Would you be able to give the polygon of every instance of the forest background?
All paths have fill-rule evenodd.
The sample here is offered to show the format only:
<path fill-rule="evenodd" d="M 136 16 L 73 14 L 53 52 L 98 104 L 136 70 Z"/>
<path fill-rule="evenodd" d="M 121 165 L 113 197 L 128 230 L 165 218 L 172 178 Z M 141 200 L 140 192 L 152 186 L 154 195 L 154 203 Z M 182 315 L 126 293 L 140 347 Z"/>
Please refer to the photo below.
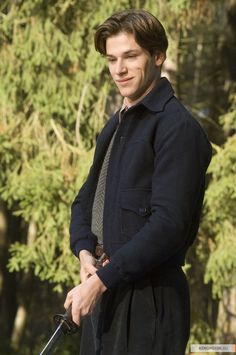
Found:
<path fill-rule="evenodd" d="M 172 82 L 177 96 L 195 116 L 208 134 L 214 149 L 214 156 L 207 175 L 207 187 L 201 224 L 197 239 L 188 254 L 185 270 L 190 284 L 192 309 L 190 343 L 236 343 L 236 130 L 236 0 L 84 0 L 1 0 L 0 5 L 0 316 L 0 354 L 16 354 L 29 355 L 38 353 L 48 338 L 53 328 L 52 315 L 63 311 L 63 303 L 67 290 L 79 282 L 79 261 L 70 253 L 68 230 L 71 203 L 85 178 L 92 158 L 97 135 L 111 113 L 120 107 L 120 98 L 110 80 L 105 59 L 95 52 L 93 45 L 93 37 L 96 27 L 116 10 L 135 8 L 149 10 L 162 21 L 166 29 L 170 43 L 167 60 L 163 72 Z M 65 339 L 57 353 L 64 355 L 78 353 L 79 335 Z"/>

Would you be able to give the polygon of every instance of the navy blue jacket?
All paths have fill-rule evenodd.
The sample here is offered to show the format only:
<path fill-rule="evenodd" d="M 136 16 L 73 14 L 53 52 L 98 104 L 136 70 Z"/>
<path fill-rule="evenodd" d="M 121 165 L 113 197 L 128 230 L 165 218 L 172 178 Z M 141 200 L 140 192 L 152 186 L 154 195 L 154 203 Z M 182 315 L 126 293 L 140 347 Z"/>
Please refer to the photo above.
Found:
<path fill-rule="evenodd" d="M 126 111 L 119 126 L 112 149 L 109 163 L 105 196 L 104 215 L 104 249 L 111 259 L 110 263 L 96 272 L 108 289 L 123 281 L 132 282 L 165 265 L 184 265 L 186 251 L 195 239 L 198 228 L 205 187 L 205 173 L 210 162 L 212 153 L 211 146 L 203 130 L 199 124 L 175 97 L 172 87 L 166 78 L 161 78 L 155 88 L 140 102 Z M 93 163 L 87 179 L 72 205 L 72 212 L 70 230 L 72 250 L 77 257 L 80 250 L 86 249 L 94 254 L 97 239 L 91 231 L 91 223 L 92 205 L 99 173 L 103 159 L 109 143 L 118 123 L 118 111 L 107 123 L 98 137 Z"/>

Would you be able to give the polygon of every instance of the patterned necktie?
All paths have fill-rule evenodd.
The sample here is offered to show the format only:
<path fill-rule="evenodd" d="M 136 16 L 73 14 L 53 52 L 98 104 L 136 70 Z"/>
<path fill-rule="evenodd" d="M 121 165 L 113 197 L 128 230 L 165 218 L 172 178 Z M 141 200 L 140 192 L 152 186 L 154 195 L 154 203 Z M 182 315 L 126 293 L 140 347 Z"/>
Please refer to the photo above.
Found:
<path fill-rule="evenodd" d="M 103 217 L 104 207 L 105 193 L 106 185 L 107 171 L 108 169 L 110 156 L 112 148 L 119 125 L 119 123 L 112 137 L 105 155 L 102 166 L 100 172 L 97 185 L 93 203 L 92 212 L 92 217 L 91 230 L 93 234 L 97 236 L 98 240 L 98 244 L 103 244 Z"/>

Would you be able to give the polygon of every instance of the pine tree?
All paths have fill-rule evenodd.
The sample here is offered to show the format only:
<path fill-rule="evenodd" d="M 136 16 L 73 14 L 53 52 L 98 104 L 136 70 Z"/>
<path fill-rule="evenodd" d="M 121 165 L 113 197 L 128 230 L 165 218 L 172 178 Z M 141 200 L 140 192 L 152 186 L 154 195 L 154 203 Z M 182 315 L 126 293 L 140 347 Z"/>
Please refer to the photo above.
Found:
<path fill-rule="evenodd" d="M 31 286 L 32 279 L 26 275 L 32 273 L 42 280 L 53 285 L 54 290 L 60 291 L 79 282 L 79 263 L 70 251 L 68 230 L 71 204 L 75 195 L 86 177 L 92 158 L 97 135 L 112 111 L 119 107 L 120 102 L 109 76 L 105 59 L 95 52 L 93 38 L 96 27 L 116 10 L 139 8 L 149 10 L 163 22 L 168 34 L 170 45 L 168 52 L 169 61 L 165 69 L 171 77 L 178 95 L 207 129 L 211 139 L 215 144 L 215 155 L 209 171 L 210 184 L 206 196 L 205 212 L 199 238 L 194 250 L 194 258 L 189 258 L 190 270 L 187 275 L 191 276 L 191 270 L 195 270 L 193 284 L 196 290 L 198 265 L 202 265 L 200 285 L 202 289 L 203 277 L 208 284 L 204 290 L 204 296 L 212 306 L 211 286 L 215 295 L 224 299 L 223 294 L 235 285 L 234 267 L 236 263 L 234 254 L 235 236 L 235 128 L 235 98 L 228 114 L 219 120 L 220 112 L 226 110 L 231 85 L 227 86 L 231 76 L 225 75 L 230 64 L 222 61 L 221 51 L 225 50 L 221 43 L 228 43 L 229 35 L 223 31 L 227 25 L 226 4 L 219 0 L 172 0 L 168 1 L 134 0 L 109 1 L 105 0 L 15 0 L 5 0 L 0 3 L 0 164 L 0 195 L 9 216 L 17 216 L 16 232 L 10 250 L 9 269 L 25 276 L 18 282 Z M 202 316 L 193 320 L 192 339 L 212 341 L 213 337 L 211 319 Z M 21 340 L 15 339 L 16 348 Z M 220 71 L 224 70 L 225 80 Z M 211 71 L 211 76 L 206 75 Z"/>

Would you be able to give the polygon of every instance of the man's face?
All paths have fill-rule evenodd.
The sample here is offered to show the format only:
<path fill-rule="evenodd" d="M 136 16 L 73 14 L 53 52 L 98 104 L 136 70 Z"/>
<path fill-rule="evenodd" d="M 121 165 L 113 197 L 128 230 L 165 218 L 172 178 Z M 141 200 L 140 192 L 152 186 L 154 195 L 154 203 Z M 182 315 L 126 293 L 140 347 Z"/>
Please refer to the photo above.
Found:
<path fill-rule="evenodd" d="M 160 66 L 164 61 L 165 57 L 164 54 L 160 54 L 151 56 L 149 52 L 138 45 L 133 35 L 126 32 L 121 32 L 116 35 L 109 37 L 106 42 L 106 56 L 108 60 L 109 71 L 121 94 L 125 99 L 127 105 L 133 105 L 144 97 L 154 86 L 160 75 Z"/>

